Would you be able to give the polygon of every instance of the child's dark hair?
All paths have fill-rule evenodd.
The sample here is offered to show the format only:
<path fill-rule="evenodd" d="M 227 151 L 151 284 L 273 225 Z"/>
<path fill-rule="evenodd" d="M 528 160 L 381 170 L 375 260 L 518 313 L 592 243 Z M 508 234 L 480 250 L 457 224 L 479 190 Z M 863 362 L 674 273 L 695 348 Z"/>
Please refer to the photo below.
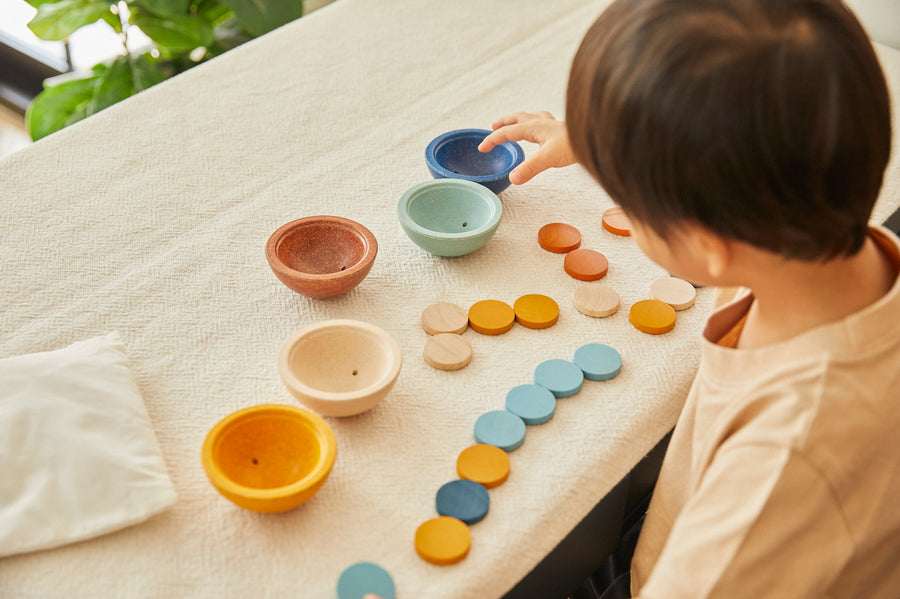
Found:
<path fill-rule="evenodd" d="M 790 258 L 816 261 L 856 254 L 866 238 L 868 220 L 881 185 L 891 146 L 890 106 L 886 83 L 869 39 L 855 17 L 839 0 L 617 0 L 589 30 L 573 62 L 568 87 L 566 117 L 571 143 L 578 159 L 627 213 L 664 237 L 684 222 L 700 224 L 714 232 Z"/>

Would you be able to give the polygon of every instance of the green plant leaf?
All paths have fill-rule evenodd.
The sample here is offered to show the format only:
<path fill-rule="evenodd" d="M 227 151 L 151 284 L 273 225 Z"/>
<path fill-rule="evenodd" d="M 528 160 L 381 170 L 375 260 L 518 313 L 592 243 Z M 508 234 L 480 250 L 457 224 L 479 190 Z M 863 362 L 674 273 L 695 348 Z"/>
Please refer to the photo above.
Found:
<path fill-rule="evenodd" d="M 133 0 L 135 4 L 155 15 L 161 17 L 178 17 L 187 15 L 190 2 L 190 0 Z"/>
<path fill-rule="evenodd" d="M 130 55 L 129 59 L 133 84 L 136 91 L 141 91 L 159 83 L 163 81 L 166 77 L 158 67 L 155 60 L 147 53 L 137 55 Z"/>
<path fill-rule="evenodd" d="M 102 0 L 62 0 L 58 2 L 41 4 L 36 15 L 28 24 L 31 31 L 41 39 L 58 41 L 65 40 L 72 33 L 83 26 L 90 24 L 104 17 L 104 13 L 110 13 L 110 5 Z"/>
<path fill-rule="evenodd" d="M 73 115 L 85 111 L 87 105 L 93 97 L 95 88 L 99 78 L 99 73 L 90 70 L 86 76 L 80 74 L 76 77 L 56 78 L 44 81 L 45 89 L 35 97 L 26 112 L 26 124 L 32 139 L 36 141 L 56 131 L 73 122 Z"/>
<path fill-rule="evenodd" d="M 260 36 L 284 24 L 301 17 L 303 13 L 303 0 L 223 0 L 234 12 L 236 17 L 247 31 L 255 36 Z"/>
<path fill-rule="evenodd" d="M 150 38 L 160 46 L 174 52 L 191 50 L 195 48 L 209 46 L 213 41 L 213 28 L 211 22 L 196 16 L 174 17 L 163 19 L 143 11 L 133 13 L 134 24 L 138 27 Z"/>
<path fill-rule="evenodd" d="M 98 82 L 93 91 L 93 95 L 86 107 L 86 115 L 90 116 L 132 95 L 136 92 L 129 60 L 127 56 L 119 56 L 109 68 L 99 73 Z"/>
<path fill-rule="evenodd" d="M 234 15 L 231 9 L 217 0 L 201 0 L 195 3 L 196 14 L 206 19 L 216 26 L 220 25 Z"/>
<path fill-rule="evenodd" d="M 120 19 L 118 15 L 114 14 L 110 11 L 107 11 L 101 18 L 108 23 L 112 27 L 116 33 L 122 33 L 122 24 Z"/>

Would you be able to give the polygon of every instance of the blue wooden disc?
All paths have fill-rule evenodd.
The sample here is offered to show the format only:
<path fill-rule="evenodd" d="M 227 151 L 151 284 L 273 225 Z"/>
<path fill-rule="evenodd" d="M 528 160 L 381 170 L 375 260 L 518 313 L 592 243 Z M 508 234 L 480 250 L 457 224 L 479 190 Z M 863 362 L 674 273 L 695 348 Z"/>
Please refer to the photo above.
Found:
<path fill-rule="evenodd" d="M 436 495 L 436 508 L 439 515 L 452 517 L 471 525 L 481 521 L 487 514 L 490 501 L 488 493 L 484 486 L 474 481 L 462 479 L 446 483 L 439 489 Z"/>
<path fill-rule="evenodd" d="M 574 362 L 583 372 L 585 377 L 591 380 L 601 381 L 612 379 L 620 373 L 622 366 L 622 358 L 618 351 L 607 345 L 594 343 L 582 346 L 575 352 Z"/>
<path fill-rule="evenodd" d="M 337 586 L 337 599 L 361 599 L 367 594 L 372 593 L 384 599 L 395 599 L 395 587 L 391 576 L 381 567 L 375 564 L 367 562 L 360 562 L 349 567 L 340 575 Z"/>
<path fill-rule="evenodd" d="M 505 410 L 486 412 L 480 416 L 475 423 L 474 432 L 475 438 L 478 442 L 496 446 L 505 451 L 510 452 L 520 447 L 524 441 L 526 429 L 524 421 L 518 416 Z"/>
<path fill-rule="evenodd" d="M 580 391 L 583 384 L 584 374 L 582 370 L 572 362 L 559 359 L 553 359 L 540 363 L 534 373 L 534 383 L 550 390 L 556 398 L 562 398 L 574 395 Z"/>
<path fill-rule="evenodd" d="M 506 397 L 506 410 L 518 416 L 528 425 L 539 425 L 548 421 L 554 416 L 556 405 L 556 399 L 552 392 L 542 386 L 531 384 L 524 384 L 516 387 L 509 391 Z"/>

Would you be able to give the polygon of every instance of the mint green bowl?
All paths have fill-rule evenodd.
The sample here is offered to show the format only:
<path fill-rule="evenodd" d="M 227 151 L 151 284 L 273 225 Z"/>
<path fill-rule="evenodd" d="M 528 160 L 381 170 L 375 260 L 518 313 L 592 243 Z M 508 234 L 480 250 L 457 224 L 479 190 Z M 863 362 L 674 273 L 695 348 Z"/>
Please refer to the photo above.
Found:
<path fill-rule="evenodd" d="M 398 206 L 399 220 L 405 232 L 416 245 L 435 255 L 450 257 L 465 255 L 479 249 L 489 241 L 499 225 L 502 214 L 502 205 L 497 195 L 486 187 L 470 181 L 457 179 L 438 179 L 413 186 L 401 196 Z"/>

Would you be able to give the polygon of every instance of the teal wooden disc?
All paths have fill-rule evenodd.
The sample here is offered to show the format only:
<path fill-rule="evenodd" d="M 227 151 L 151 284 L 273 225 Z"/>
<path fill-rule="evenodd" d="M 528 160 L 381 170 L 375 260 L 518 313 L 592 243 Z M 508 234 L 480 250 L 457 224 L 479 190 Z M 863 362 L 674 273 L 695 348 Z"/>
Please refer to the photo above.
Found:
<path fill-rule="evenodd" d="M 585 377 L 591 380 L 601 381 L 612 379 L 621 372 L 622 364 L 622 358 L 618 351 L 611 347 L 603 344 L 594 343 L 582 346 L 575 352 L 574 362 L 583 372 Z"/>
<path fill-rule="evenodd" d="M 556 399 L 552 392 L 542 386 L 531 384 L 525 384 L 516 387 L 509 391 L 506 397 L 506 410 L 518 416 L 528 425 L 537 425 L 545 423 L 553 417 L 556 407 Z"/>
<path fill-rule="evenodd" d="M 524 441 L 526 430 L 525 422 L 518 416 L 505 410 L 498 410 L 482 414 L 476 421 L 474 429 L 475 438 L 478 442 L 496 446 L 505 451 L 510 452 L 520 447 Z"/>
<path fill-rule="evenodd" d="M 462 479 L 446 483 L 439 489 L 436 495 L 436 510 L 440 515 L 453 517 L 470 525 L 481 521 L 488 513 L 490 501 L 488 492 L 482 484 L 469 480 Z"/>
<path fill-rule="evenodd" d="M 540 363 L 534 373 L 534 383 L 550 390 L 556 398 L 562 398 L 574 395 L 580 391 L 583 384 L 584 374 L 582 370 L 572 362 L 559 359 L 553 359 Z"/>
<path fill-rule="evenodd" d="M 382 568 L 375 564 L 367 562 L 360 562 L 349 567 L 340 575 L 337 586 L 337 599 L 361 599 L 366 595 L 372 593 L 384 599 L 395 599 L 395 587 L 391 576 Z"/>

